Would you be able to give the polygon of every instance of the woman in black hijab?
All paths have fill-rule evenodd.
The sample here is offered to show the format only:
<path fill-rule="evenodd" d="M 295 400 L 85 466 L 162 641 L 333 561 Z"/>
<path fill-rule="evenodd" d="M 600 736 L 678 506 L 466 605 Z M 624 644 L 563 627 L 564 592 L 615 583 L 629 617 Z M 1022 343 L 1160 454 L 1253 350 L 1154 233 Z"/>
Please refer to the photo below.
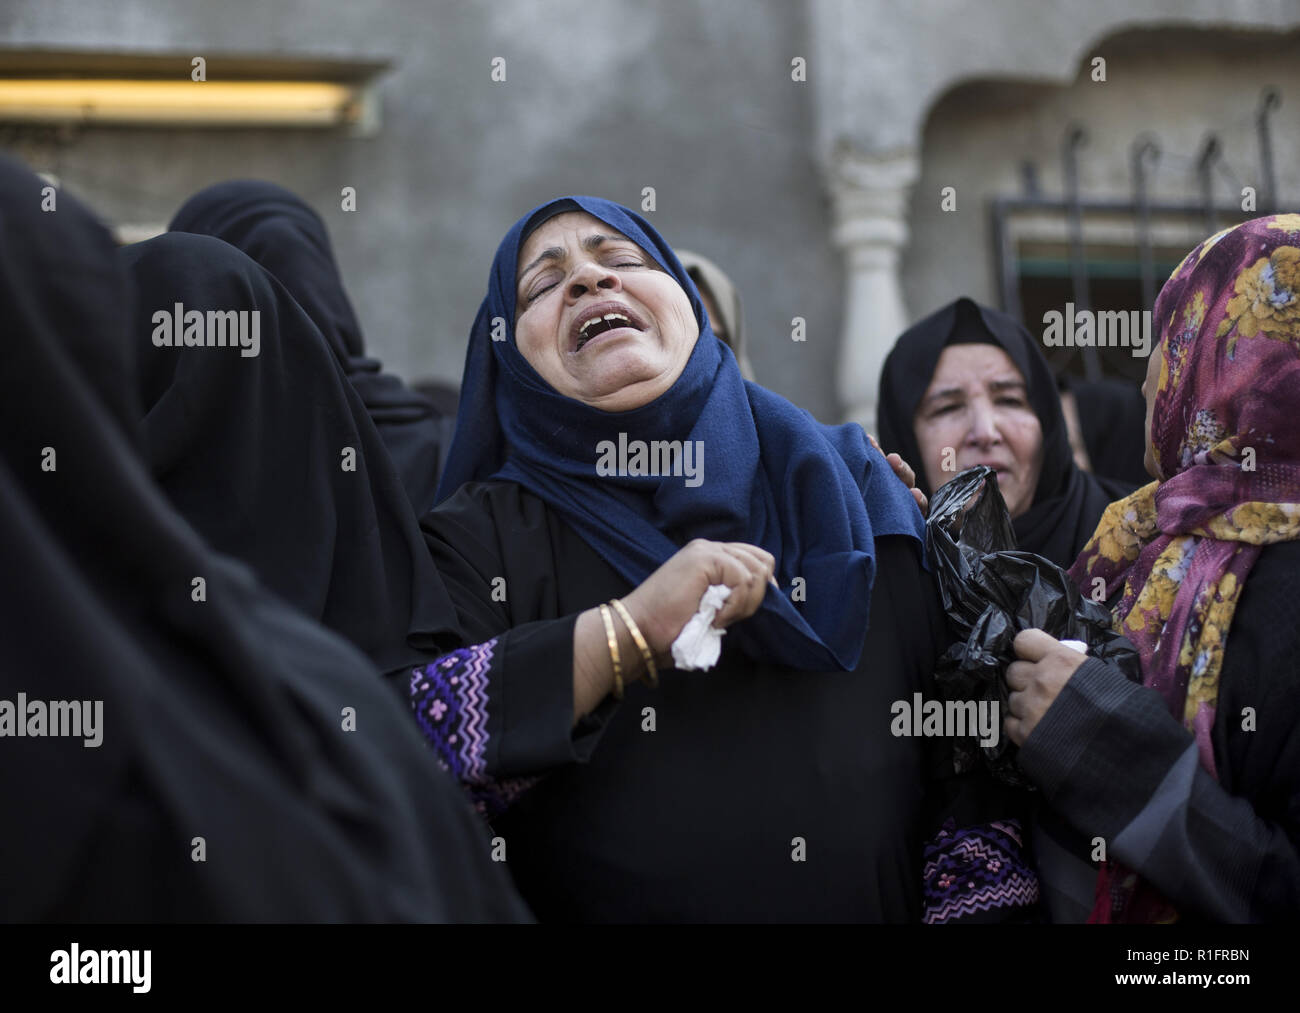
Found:
<path fill-rule="evenodd" d="M 323 220 L 303 200 L 285 188 L 263 181 L 239 180 L 213 185 L 192 196 L 179 210 L 168 227 L 172 231 L 215 236 L 235 246 L 267 269 L 288 291 L 322 332 L 377 428 L 419 516 L 433 506 L 443 455 L 454 430 L 454 413 L 441 413 L 434 403 L 382 369 L 379 361 L 366 357 L 362 330 L 344 286 Z"/>
<path fill-rule="evenodd" d="M 455 614 L 421 539 L 418 522 L 389 455 L 358 394 L 342 374 L 321 331 L 278 281 L 243 253 L 218 238 L 170 233 L 122 249 L 118 255 L 136 289 L 134 321 L 130 334 L 139 371 L 146 461 L 176 508 L 215 549 L 247 563 L 270 589 L 361 648 L 386 675 L 428 659 L 433 636 L 455 629 Z M 234 339 L 241 325 L 245 346 Z"/>
<path fill-rule="evenodd" d="M 212 551 L 162 496 L 142 462 L 136 368 L 141 349 L 127 338 L 129 292 L 107 232 L 69 194 L 57 194 L 57 211 L 42 212 L 44 182 L 12 161 L 0 160 L 0 567 L 8 592 L 0 612 L 0 810 L 9 815 L 0 842 L 0 920 L 173 921 L 517 920 L 527 916 L 488 853 L 486 840 L 453 784 L 435 771 L 410 721 L 361 654 L 267 592 L 244 566 Z M 55 702 L 90 704 L 70 709 L 83 719 L 68 737 L 51 736 Z M 229 351 L 188 348 L 182 358 Z"/>
<path fill-rule="evenodd" d="M 880 444 L 916 466 L 918 486 L 927 496 L 955 474 L 979 463 L 996 468 L 1000 487 L 1012 516 L 1019 547 L 1069 567 L 1093 531 L 1106 505 L 1130 491 L 1133 486 L 1088 475 L 1075 465 L 1059 397 L 1048 365 L 1028 331 L 1009 316 L 963 297 L 918 322 L 900 336 L 882 368 L 879 390 L 878 421 Z"/>
<path fill-rule="evenodd" d="M 1087 451 L 1091 473 L 1137 487 L 1150 481 L 1143 462 L 1146 406 L 1138 384 L 1115 378 L 1105 378 L 1097 381 L 1069 380 L 1067 388 L 1074 398 L 1081 436 Z"/>

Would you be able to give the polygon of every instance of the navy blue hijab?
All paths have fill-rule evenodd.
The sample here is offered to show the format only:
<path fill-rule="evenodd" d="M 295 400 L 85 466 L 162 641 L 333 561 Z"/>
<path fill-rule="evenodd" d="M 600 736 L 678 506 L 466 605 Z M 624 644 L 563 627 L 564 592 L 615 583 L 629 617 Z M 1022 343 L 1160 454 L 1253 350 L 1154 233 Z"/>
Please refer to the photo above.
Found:
<path fill-rule="evenodd" d="M 644 219 L 616 203 L 589 197 L 567 197 L 537 207 L 513 226 L 497 249 L 486 296 L 470 335 L 455 439 L 437 497 L 441 502 L 464 483 L 491 478 L 519 483 L 555 509 L 621 576 L 638 585 L 691 538 L 754 543 L 774 554 L 782 593 L 770 588 L 758 613 L 732 628 L 731 635 L 749 657 L 802 670 L 852 670 L 858 663 L 866 632 L 875 567 L 874 537 L 910 535 L 923 553 L 923 520 L 910 494 L 856 424 L 828 427 L 778 395 L 742 378 L 733 354 L 712 332 L 698 291 L 668 244 Z M 657 261 L 688 294 L 701 334 L 679 379 L 655 401 L 627 412 L 607 413 L 555 392 L 516 348 L 514 331 L 517 259 L 524 241 L 542 222 L 567 211 L 584 211 L 622 233 Z M 598 444 L 606 439 L 618 444 L 620 432 L 631 440 L 696 440 L 703 449 L 703 482 L 689 488 L 682 477 L 597 476 Z M 505 340 L 492 340 L 493 321 L 505 321 Z"/>

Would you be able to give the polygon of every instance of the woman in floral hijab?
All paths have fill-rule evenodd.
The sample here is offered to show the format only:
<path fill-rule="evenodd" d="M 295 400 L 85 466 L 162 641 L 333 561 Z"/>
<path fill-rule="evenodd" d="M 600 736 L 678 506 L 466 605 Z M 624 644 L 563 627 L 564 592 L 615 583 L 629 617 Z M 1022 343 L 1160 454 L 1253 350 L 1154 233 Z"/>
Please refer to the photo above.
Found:
<path fill-rule="evenodd" d="M 1300 481 L 1300 214 L 1253 220 L 1203 241 L 1178 267 L 1157 298 L 1153 323 L 1162 338 L 1147 371 L 1147 468 L 1158 480 L 1110 506 L 1070 573 L 1085 593 L 1113 602 L 1115 623 L 1142 655 L 1143 685 L 1137 686 L 1097 659 L 1073 662 L 1055 690 L 1043 690 L 1048 665 L 1060 666 L 1058 647 L 1027 634 L 1025 660 L 1007 670 L 1013 696 L 1008 730 L 1027 713 L 1021 761 L 1049 804 L 1106 850 L 1091 921 L 1273 920 L 1300 914 Z M 1045 713 L 1025 703 L 1035 697 L 1048 700 Z"/>

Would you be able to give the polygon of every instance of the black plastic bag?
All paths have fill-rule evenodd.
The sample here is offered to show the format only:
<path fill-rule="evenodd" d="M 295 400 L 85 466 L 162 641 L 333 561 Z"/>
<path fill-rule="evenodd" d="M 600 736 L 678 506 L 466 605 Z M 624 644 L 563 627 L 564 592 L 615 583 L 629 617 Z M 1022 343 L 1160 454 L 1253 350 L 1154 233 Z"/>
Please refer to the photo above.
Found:
<path fill-rule="evenodd" d="M 999 718 L 1009 713 L 1005 669 L 1016 657 L 1012 644 L 1019 631 L 1036 627 L 1059 639 L 1078 640 L 1088 644 L 1088 655 L 1117 664 L 1130 680 L 1141 682 L 1140 659 L 1130 641 L 1112 630 L 1110 612 L 1081 594 L 1063 568 L 1036 554 L 1016 550 L 1011 520 L 992 469 L 981 465 L 960 473 L 934 493 L 926 526 L 926 541 L 954 642 L 941 659 L 934 676 L 942 701 L 996 702 Z M 958 773 L 974 768 L 982 752 L 984 761 L 999 780 L 1018 787 L 1033 787 L 1015 763 L 1016 746 L 999 730 L 997 744 L 982 747 L 976 739 L 955 739 L 955 761 Z"/>

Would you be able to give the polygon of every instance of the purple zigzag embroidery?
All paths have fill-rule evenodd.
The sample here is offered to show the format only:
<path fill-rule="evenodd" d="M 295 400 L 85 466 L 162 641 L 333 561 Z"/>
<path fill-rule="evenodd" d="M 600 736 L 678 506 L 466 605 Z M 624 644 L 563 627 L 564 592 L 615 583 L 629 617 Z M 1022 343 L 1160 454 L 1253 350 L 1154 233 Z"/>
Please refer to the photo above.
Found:
<path fill-rule="evenodd" d="M 486 728 L 488 695 L 488 674 L 496 639 L 466 649 L 467 657 L 461 667 L 462 733 L 464 738 L 461 751 L 468 779 L 478 784 L 486 779 L 484 775 L 487 740 Z"/>
<path fill-rule="evenodd" d="M 494 780 L 486 772 L 489 673 L 497 640 L 484 643 L 456 650 L 423 667 L 412 670 L 410 684 L 411 704 L 422 732 L 434 748 L 438 763 L 461 782 L 476 810 L 489 820 L 503 812 L 525 791 L 541 779 L 529 776 Z"/>
<path fill-rule="evenodd" d="M 1040 899 L 1037 880 L 1027 881 L 1018 876 L 1003 884 L 989 887 L 965 896 L 947 900 L 937 907 L 928 907 L 923 921 L 927 924 L 941 924 L 966 915 L 1017 906 L 1030 907 Z"/>
<path fill-rule="evenodd" d="M 422 731 L 435 747 L 444 766 L 464 783 L 482 785 L 489 782 L 486 772 L 488 675 L 496 642 L 495 638 L 487 642 L 456 650 L 423 667 L 412 670 L 410 688 L 412 705 Z"/>
<path fill-rule="evenodd" d="M 942 923 L 967 915 L 999 909 L 1034 906 L 1039 900 L 1039 884 L 1035 872 L 1024 860 L 1021 849 L 1023 837 L 1018 821 L 1006 820 L 957 830 L 951 818 L 925 849 L 923 872 L 925 904 L 924 922 L 928 924 Z"/>

